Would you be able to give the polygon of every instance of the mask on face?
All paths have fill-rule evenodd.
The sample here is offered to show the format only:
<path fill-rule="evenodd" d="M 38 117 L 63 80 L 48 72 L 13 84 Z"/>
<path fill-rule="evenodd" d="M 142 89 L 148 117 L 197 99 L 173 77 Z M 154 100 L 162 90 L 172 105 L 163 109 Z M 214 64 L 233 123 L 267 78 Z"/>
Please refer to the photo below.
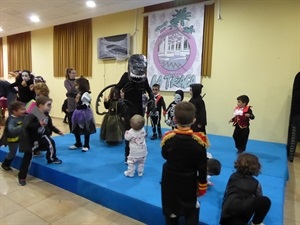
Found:
<path fill-rule="evenodd" d="M 26 72 L 22 72 L 22 77 L 23 81 L 27 82 L 30 78 L 29 74 Z"/>
<path fill-rule="evenodd" d="M 145 56 L 141 54 L 135 54 L 131 56 L 128 62 L 128 65 L 129 79 L 134 82 L 139 83 L 145 80 L 146 78 L 147 60 Z"/>
<path fill-rule="evenodd" d="M 182 101 L 181 96 L 180 94 L 175 94 L 174 96 L 174 100 L 176 104 Z"/>

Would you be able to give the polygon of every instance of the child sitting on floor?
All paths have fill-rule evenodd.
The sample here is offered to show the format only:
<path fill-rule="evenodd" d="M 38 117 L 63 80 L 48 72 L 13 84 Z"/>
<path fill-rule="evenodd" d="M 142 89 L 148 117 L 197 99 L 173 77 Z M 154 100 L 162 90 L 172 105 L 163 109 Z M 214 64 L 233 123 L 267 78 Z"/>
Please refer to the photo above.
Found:
<path fill-rule="evenodd" d="M 220 161 L 214 158 L 212 158 L 212 154 L 208 152 L 207 153 L 207 182 L 209 186 L 213 186 L 214 184 L 210 181 L 211 177 L 212 176 L 216 176 L 220 174 L 221 170 L 221 165 Z"/>

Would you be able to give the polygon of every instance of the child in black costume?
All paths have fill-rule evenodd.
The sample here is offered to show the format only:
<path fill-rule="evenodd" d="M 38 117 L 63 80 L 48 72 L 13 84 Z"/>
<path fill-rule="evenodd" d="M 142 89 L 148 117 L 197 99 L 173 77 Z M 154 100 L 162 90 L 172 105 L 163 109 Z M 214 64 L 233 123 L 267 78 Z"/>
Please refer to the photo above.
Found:
<path fill-rule="evenodd" d="M 107 110 L 108 108 L 108 113 L 104 116 L 101 127 L 100 138 L 101 140 L 105 140 L 108 143 L 116 143 L 122 141 L 124 138 L 124 116 L 126 112 L 126 107 L 122 100 L 119 98 L 121 98 L 119 92 L 116 92 L 114 87 L 112 87 L 108 98 L 104 100 L 104 106 Z"/>
<path fill-rule="evenodd" d="M 223 200 L 220 224 L 223 225 L 247 225 L 252 217 L 251 225 L 263 225 L 263 221 L 270 208 L 271 204 L 270 199 L 262 194 L 262 188 L 258 180 L 252 176 L 257 176 L 260 172 L 261 166 L 258 159 L 255 155 L 247 153 L 241 153 L 238 157 L 235 163 L 236 172 L 231 175 L 228 181 Z"/>
<path fill-rule="evenodd" d="M 235 127 L 233 135 L 233 138 L 235 142 L 235 146 L 237 150 L 238 155 L 239 154 L 245 151 L 250 131 L 249 126 L 250 126 L 250 122 L 249 121 L 254 119 L 255 117 L 252 112 L 251 107 L 252 106 L 248 106 L 249 101 L 249 97 L 245 95 L 240 95 L 242 96 L 237 97 L 237 105 L 235 109 L 234 110 L 234 117 L 228 122 L 233 124 Z"/>
<path fill-rule="evenodd" d="M 151 140 L 152 140 L 163 137 L 162 136 L 161 125 L 160 120 L 161 122 L 161 117 L 162 111 L 163 109 L 163 114 L 165 117 L 166 111 L 166 105 L 163 96 L 162 96 L 159 94 L 160 86 L 159 84 L 155 84 L 153 85 L 152 86 L 152 90 L 154 97 L 155 104 L 153 104 L 152 108 L 150 107 L 147 108 L 147 117 L 149 117 L 150 116 L 153 133 Z"/>
<path fill-rule="evenodd" d="M 23 122 L 22 129 L 20 134 L 19 147 L 19 151 L 24 153 L 19 173 L 18 174 L 18 179 L 19 185 L 23 186 L 26 185 L 26 179 L 33 153 L 33 151 L 40 150 L 47 150 L 46 157 L 48 164 L 60 164 L 63 162 L 57 158 L 56 153 L 56 148 L 54 140 L 50 137 L 52 133 L 51 128 L 52 121 L 50 116 L 45 116 L 50 112 L 52 105 L 52 100 L 45 96 L 39 96 L 36 100 L 36 106 L 38 109 L 39 115 L 36 114 L 36 112 L 29 113 L 25 118 Z M 56 130 L 60 135 L 63 135 L 62 131 Z M 39 119 L 42 114 L 44 119 Z"/>
<path fill-rule="evenodd" d="M 35 93 L 33 89 L 34 81 L 34 75 L 32 75 L 30 71 L 26 70 L 24 70 L 18 74 L 15 79 L 17 80 L 9 86 L 12 87 L 17 87 L 18 89 L 17 100 L 22 102 L 26 104 L 27 103 L 31 100 L 35 98 Z"/>
<path fill-rule="evenodd" d="M 177 128 L 166 133 L 163 138 L 161 143 L 162 149 L 162 156 L 166 161 L 163 166 L 162 173 L 161 191 L 162 197 L 162 207 L 166 225 L 175 225 L 179 224 L 179 217 L 184 215 L 187 225 L 198 225 L 199 221 L 199 214 L 200 206 L 197 200 L 197 196 L 201 196 L 206 193 L 207 185 L 207 163 L 206 148 L 208 144 L 207 137 L 202 133 L 194 132 L 189 128 L 195 119 L 195 108 L 193 104 L 188 102 L 180 102 L 175 107 L 175 120 Z"/>
<path fill-rule="evenodd" d="M 166 114 L 166 118 L 165 123 L 173 129 L 175 128 L 175 124 L 173 119 L 174 117 L 174 111 L 176 104 L 182 101 L 183 101 L 184 97 L 184 92 L 181 90 L 176 90 L 174 96 L 174 101 L 170 103 L 168 107 L 167 106 Z"/>
<path fill-rule="evenodd" d="M 1 166 L 5 171 L 12 171 L 11 167 L 10 166 L 17 152 L 19 145 L 19 136 L 21 132 L 22 124 L 24 118 L 25 112 L 25 107 L 24 103 L 17 101 L 10 105 L 9 112 L 10 110 L 10 116 L 7 118 L 4 131 L 0 141 L 0 145 L 8 145 L 8 147 L 9 151 L 4 160 Z"/>
<path fill-rule="evenodd" d="M 67 125 L 68 121 L 68 99 L 65 99 L 62 105 L 62 112 L 66 113 L 65 114 L 63 121 L 63 123 L 66 123 Z"/>
<path fill-rule="evenodd" d="M 206 133 L 206 124 L 207 126 L 206 111 L 205 104 L 202 98 L 201 93 L 203 86 L 202 84 L 191 84 L 190 87 L 190 93 L 192 96 L 192 98 L 188 101 L 191 102 L 196 108 L 196 114 L 195 116 L 196 120 L 194 124 L 191 127 L 194 132 L 201 132 Z"/>

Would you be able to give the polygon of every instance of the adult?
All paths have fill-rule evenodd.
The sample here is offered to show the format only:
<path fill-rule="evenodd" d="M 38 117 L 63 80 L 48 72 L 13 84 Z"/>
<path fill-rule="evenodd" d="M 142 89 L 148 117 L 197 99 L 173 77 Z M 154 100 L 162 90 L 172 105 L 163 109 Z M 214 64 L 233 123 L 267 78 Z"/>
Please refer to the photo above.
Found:
<path fill-rule="evenodd" d="M 75 78 L 77 75 L 77 73 L 75 69 L 71 68 L 67 68 L 65 78 L 64 85 L 67 91 L 66 95 L 67 97 L 67 102 L 68 116 L 70 133 L 72 130 L 72 124 L 71 119 L 76 107 L 76 103 L 75 98 L 77 94 L 77 90 L 75 87 Z"/>
<path fill-rule="evenodd" d="M 127 104 L 127 113 L 125 117 L 124 116 L 125 122 L 125 130 L 130 130 L 130 120 L 133 115 L 138 114 L 143 116 L 143 111 L 142 96 L 145 91 L 147 92 L 151 100 L 153 101 L 153 94 L 148 82 L 146 75 L 147 64 L 147 60 L 145 56 L 141 54 L 134 54 L 129 58 L 128 65 L 128 71 L 123 74 L 118 83 L 115 87 L 115 90 L 119 92 L 122 90 L 124 92 L 124 96 L 125 104 Z M 129 141 L 125 141 L 125 164 L 127 161 L 127 157 L 129 154 Z"/>

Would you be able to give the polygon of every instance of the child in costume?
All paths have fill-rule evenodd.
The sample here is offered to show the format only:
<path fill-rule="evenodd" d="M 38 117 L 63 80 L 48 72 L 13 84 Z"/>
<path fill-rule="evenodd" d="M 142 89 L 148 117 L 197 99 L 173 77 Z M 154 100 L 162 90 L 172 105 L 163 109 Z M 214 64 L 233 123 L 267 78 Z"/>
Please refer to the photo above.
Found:
<path fill-rule="evenodd" d="M 45 82 L 39 80 L 39 82 L 36 82 L 33 87 L 34 90 L 36 95 L 35 99 L 41 96 L 44 96 L 49 98 L 50 91 L 48 87 Z M 53 125 L 51 115 L 50 117 L 49 112 L 45 112 L 45 116 L 47 116 L 48 123 L 47 124 L 47 129 L 49 130 L 48 135 L 51 136 L 52 134 L 52 132 L 62 135 L 62 132 Z M 36 106 L 36 100 L 32 100 L 26 104 L 26 112 L 28 113 L 32 113 L 32 112 Z M 41 155 L 40 150 L 39 148 L 38 148 L 34 150 L 33 155 L 33 156 L 37 156 Z"/>
<path fill-rule="evenodd" d="M 207 163 L 206 148 L 208 145 L 208 140 L 204 133 L 197 132 L 193 132 L 190 127 L 195 120 L 195 112 L 196 110 L 193 104 L 188 102 L 180 102 L 175 106 L 174 117 L 177 128 L 166 133 L 163 138 L 161 143 L 162 149 L 162 156 L 167 161 L 163 164 L 161 185 L 162 205 L 163 213 L 165 217 L 165 224 L 168 225 L 179 224 L 179 217 L 185 217 L 186 224 L 193 225 L 198 225 L 199 221 L 199 217 L 200 205 L 197 201 L 197 197 L 205 194 L 207 187 Z"/>
<path fill-rule="evenodd" d="M 36 100 L 37 111 L 33 111 L 26 116 L 23 122 L 22 129 L 20 134 L 19 147 L 19 151 L 24 153 L 19 173 L 18 174 L 18 179 L 19 185 L 23 186 L 26 185 L 26 179 L 34 150 L 35 151 L 47 150 L 46 157 L 48 164 L 61 164 L 62 162 L 56 155 L 56 148 L 54 140 L 50 137 L 51 135 L 51 130 L 49 130 L 48 125 L 49 121 L 51 121 L 47 115 L 50 111 L 52 106 L 52 100 L 45 96 L 39 96 Z M 61 135 L 64 134 L 60 131 L 56 131 Z"/>
<path fill-rule="evenodd" d="M 125 134 L 125 140 L 129 141 L 129 144 L 130 150 L 127 161 L 128 167 L 128 168 L 124 173 L 125 176 L 129 177 L 133 177 L 135 173 L 135 164 L 138 164 L 138 176 L 143 176 L 144 170 L 144 165 L 146 160 L 147 152 L 147 148 L 145 139 L 146 135 L 146 132 L 144 128 L 145 120 L 141 115 L 137 114 L 130 119 L 130 123 L 131 129 L 126 131 Z"/>
<path fill-rule="evenodd" d="M 50 90 L 49 89 L 45 82 L 38 82 L 40 83 L 35 83 L 33 86 L 33 90 L 35 94 L 35 98 L 29 101 L 26 105 L 26 113 L 31 113 L 32 109 L 36 106 L 36 102 L 35 99 L 40 96 L 44 96 L 49 97 Z"/>
<path fill-rule="evenodd" d="M 90 148 L 89 141 L 90 143 L 90 135 L 96 132 L 96 128 L 93 113 L 90 107 L 91 102 L 90 89 L 90 85 L 88 80 L 83 77 L 79 77 L 81 78 L 76 79 L 76 83 L 75 87 L 77 88 L 78 93 L 76 97 L 76 108 L 73 114 L 72 119 L 72 133 L 74 133 L 76 141 L 75 145 L 68 147 L 72 150 L 82 147 L 82 152 L 87 152 Z M 82 145 L 81 139 L 80 135 L 84 134 L 84 144 Z"/>
<path fill-rule="evenodd" d="M 17 152 L 19 145 L 19 136 L 21 132 L 22 124 L 24 118 L 25 112 L 25 107 L 24 103 L 17 101 L 10 105 L 10 116 L 7 118 L 4 131 L 0 141 L 0 145 L 7 145 L 9 150 L 9 151 L 2 163 L 1 167 L 6 171 L 12 171 L 11 167 L 10 166 Z"/>
<path fill-rule="evenodd" d="M 63 118 L 63 123 L 66 123 L 67 125 L 68 121 L 68 99 L 65 99 L 62 105 L 62 110 L 61 108 L 62 112 L 66 113 L 65 114 L 64 119 Z"/>
<path fill-rule="evenodd" d="M 182 101 L 183 101 L 184 97 L 184 92 L 181 90 L 176 90 L 174 96 L 174 101 L 170 103 L 168 107 L 167 106 L 166 114 L 166 118 L 165 123 L 172 128 L 172 131 L 175 127 L 175 123 L 173 119 L 174 117 L 174 109 L 176 105 L 177 104 Z"/>
<path fill-rule="evenodd" d="M 166 105 L 163 96 L 162 96 L 159 94 L 160 86 L 159 84 L 155 84 L 152 86 L 152 90 L 154 97 L 155 104 L 153 104 L 152 109 L 149 106 L 147 109 L 147 117 L 150 117 L 151 121 L 152 128 L 153 134 L 151 138 L 151 140 L 154 140 L 162 137 L 161 125 L 160 120 L 161 122 L 161 117 L 162 111 L 163 109 L 163 114 L 165 117 L 166 111 Z"/>
<path fill-rule="evenodd" d="M 116 143 L 122 141 L 124 137 L 124 115 L 126 112 L 126 107 L 122 100 L 121 102 L 120 100 L 120 96 L 119 92 L 116 92 L 114 87 L 112 87 L 108 98 L 104 100 L 104 106 L 107 110 L 108 108 L 108 113 L 104 116 L 101 127 L 100 138 L 101 140 L 105 140 L 108 143 Z"/>
<path fill-rule="evenodd" d="M 221 225 L 248 225 L 251 218 L 252 218 L 251 225 L 263 225 L 263 221 L 269 210 L 271 205 L 271 202 L 269 198 L 263 195 L 261 185 L 258 180 L 252 176 L 258 176 L 261 170 L 261 166 L 258 159 L 255 155 L 247 153 L 243 153 L 238 155 L 238 157 L 234 165 L 236 172 L 231 175 L 228 181 L 223 200 L 222 207 L 221 217 L 220 222 Z"/>
<path fill-rule="evenodd" d="M 147 108 L 148 101 L 148 97 L 146 93 L 143 93 L 142 96 L 142 105 L 143 109 L 142 116 L 144 116 L 146 112 Z"/>
<path fill-rule="evenodd" d="M 246 95 L 240 95 L 242 96 L 237 97 L 237 105 L 234 110 L 234 116 L 229 122 L 229 123 L 233 123 L 233 126 L 235 126 L 233 137 L 237 151 L 238 155 L 239 154 L 245 151 L 250 131 L 249 127 L 250 125 L 250 120 L 253 120 L 255 117 L 251 109 L 251 106 L 248 106 L 249 101 L 249 97 Z"/>
<path fill-rule="evenodd" d="M 17 98 L 17 100 L 22 102 L 26 104 L 31 100 L 35 98 L 35 93 L 33 89 L 34 81 L 34 75 L 32 75 L 30 71 L 26 70 L 24 70 L 18 74 L 16 78 L 16 81 L 9 86 L 13 87 L 17 87 L 18 91 Z"/>
<path fill-rule="evenodd" d="M 214 185 L 211 181 L 211 177 L 219 175 L 221 171 L 221 165 L 220 161 L 214 158 L 213 158 L 211 153 L 207 152 L 207 182 L 209 186 L 213 186 Z"/>
<path fill-rule="evenodd" d="M 202 84 L 191 84 L 190 87 L 190 93 L 192 97 L 191 98 L 189 101 L 190 102 L 196 107 L 196 120 L 194 124 L 191 127 L 194 132 L 201 132 L 206 133 L 206 124 L 207 126 L 206 111 L 205 104 L 201 95 L 201 93 L 203 86 Z"/>

